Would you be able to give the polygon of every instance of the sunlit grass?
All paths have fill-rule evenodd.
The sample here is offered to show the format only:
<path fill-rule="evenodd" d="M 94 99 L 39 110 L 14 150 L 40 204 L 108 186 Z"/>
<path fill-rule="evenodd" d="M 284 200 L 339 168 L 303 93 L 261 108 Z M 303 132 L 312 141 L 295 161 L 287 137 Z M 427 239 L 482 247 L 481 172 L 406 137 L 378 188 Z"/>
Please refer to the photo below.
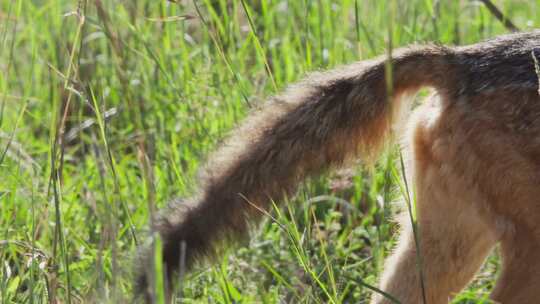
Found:
<path fill-rule="evenodd" d="M 148 241 L 151 215 L 175 196 L 188 196 L 196 185 L 197 167 L 235 124 L 267 98 L 312 70 L 323 69 L 385 53 L 390 40 L 394 47 L 416 42 L 468 44 L 506 31 L 480 4 L 473 1 L 396 0 L 288 1 L 199 0 L 192 1 L 0 0 L 0 303 L 92 302 L 97 303 L 129 302 L 133 287 L 130 273 L 138 244 Z M 391 246 L 396 226 L 389 218 L 396 212 L 391 202 L 403 197 L 396 189 L 394 172 L 401 172 L 394 149 L 386 153 L 373 171 L 360 168 L 307 181 L 285 209 L 274 209 L 261 226 L 253 229 L 252 240 L 230 250 L 212 268 L 199 268 L 181 283 L 182 302 L 253 303 L 366 303 Z M 527 29 L 538 25 L 540 1 L 495 1 L 517 26 Z M 473 286 L 455 301 L 466 304 L 486 297 L 498 268 L 497 259 L 492 257 Z"/>

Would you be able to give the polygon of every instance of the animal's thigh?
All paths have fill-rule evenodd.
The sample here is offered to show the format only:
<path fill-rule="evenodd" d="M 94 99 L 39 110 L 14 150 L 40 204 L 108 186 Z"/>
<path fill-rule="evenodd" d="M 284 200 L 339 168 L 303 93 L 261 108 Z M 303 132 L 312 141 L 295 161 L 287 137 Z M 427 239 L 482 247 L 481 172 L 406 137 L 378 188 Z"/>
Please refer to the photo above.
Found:
<path fill-rule="evenodd" d="M 381 284 L 382 289 L 393 295 L 403 303 L 418 303 L 422 301 L 422 279 L 428 303 L 446 303 L 470 281 L 496 242 L 496 237 L 489 219 L 489 215 L 481 208 L 487 203 L 481 192 L 471 185 L 467 173 L 454 170 L 454 162 L 458 161 L 450 153 L 456 150 L 456 138 L 452 136 L 451 125 L 445 125 L 444 118 L 436 105 L 428 104 L 416 114 L 409 138 L 411 143 L 408 156 L 409 171 L 412 171 L 413 189 L 411 205 L 415 205 L 418 226 L 416 241 L 409 216 L 404 216 L 402 222 L 402 232 L 396 250 L 387 261 Z M 382 297 L 375 297 L 375 303 L 386 303 Z M 423 278 L 421 278 L 418 266 L 420 262 Z"/>

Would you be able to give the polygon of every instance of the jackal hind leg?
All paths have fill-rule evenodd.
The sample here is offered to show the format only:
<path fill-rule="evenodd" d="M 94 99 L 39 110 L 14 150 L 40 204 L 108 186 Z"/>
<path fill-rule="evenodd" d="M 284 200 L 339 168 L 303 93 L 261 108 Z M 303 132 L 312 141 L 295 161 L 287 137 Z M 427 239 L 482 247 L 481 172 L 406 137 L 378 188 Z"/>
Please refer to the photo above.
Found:
<path fill-rule="evenodd" d="M 403 217 L 401 234 L 395 250 L 387 260 L 381 279 L 380 289 L 391 295 L 401 303 L 408 304 L 424 303 L 424 295 L 426 303 L 433 304 L 446 303 L 469 283 L 497 241 L 496 236 L 481 209 L 484 199 L 480 193 L 472 187 L 469 179 L 453 171 L 453 156 L 446 155 L 445 143 L 449 146 L 454 145 L 451 137 L 443 138 L 449 132 L 440 132 L 438 127 L 423 126 L 420 119 L 413 132 L 412 160 L 407 163 L 412 165 L 413 184 L 416 209 L 418 246 L 420 250 L 418 254 L 411 222 L 408 216 Z M 373 294 L 372 303 L 380 304 L 393 302 L 379 294 Z"/>

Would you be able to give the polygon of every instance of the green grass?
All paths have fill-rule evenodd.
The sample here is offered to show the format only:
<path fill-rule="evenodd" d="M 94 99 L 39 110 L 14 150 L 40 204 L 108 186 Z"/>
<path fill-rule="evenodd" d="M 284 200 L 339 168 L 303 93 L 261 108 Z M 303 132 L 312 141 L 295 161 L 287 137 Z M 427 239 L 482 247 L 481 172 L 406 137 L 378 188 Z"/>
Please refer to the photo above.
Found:
<path fill-rule="evenodd" d="M 197 168 L 231 128 L 264 99 L 312 70 L 327 68 L 383 53 L 387 47 L 427 41 L 455 44 L 472 43 L 506 31 L 481 4 L 470 1 L 405 0 L 401 1 L 350 0 L 286 1 L 207 0 L 170 2 L 143 0 L 120 1 L 0 0 L 0 303 L 127 303 L 133 290 L 130 271 L 138 244 L 148 243 L 150 217 L 172 197 L 189 195 L 195 186 Z M 181 282 L 182 303 L 280 303 L 367 303 L 370 289 L 376 282 L 384 260 L 392 246 L 394 203 L 401 195 L 394 185 L 400 168 L 395 149 L 386 153 L 373 171 L 360 168 L 307 181 L 285 209 L 273 210 L 261 226 L 253 229 L 252 240 L 230 250 L 210 267 L 200 268 Z M 540 24 L 540 1 L 499 0 L 495 2 L 523 30 Z M 456 299 L 455 303 L 477 303 L 486 298 L 498 267 L 496 256 L 491 258 L 473 285 Z"/>

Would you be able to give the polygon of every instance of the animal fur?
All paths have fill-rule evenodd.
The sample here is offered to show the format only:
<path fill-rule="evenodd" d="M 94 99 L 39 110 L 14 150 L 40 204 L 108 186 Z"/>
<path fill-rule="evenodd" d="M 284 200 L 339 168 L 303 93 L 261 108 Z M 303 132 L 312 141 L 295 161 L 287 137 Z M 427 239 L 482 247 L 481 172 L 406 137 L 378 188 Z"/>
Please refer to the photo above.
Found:
<path fill-rule="evenodd" d="M 157 223 L 155 229 L 164 240 L 163 257 L 169 282 L 176 276 L 182 254 L 187 271 L 202 257 L 215 254 L 221 244 L 246 237 L 251 224 L 262 217 L 259 209 L 270 210 L 272 201 L 278 203 L 286 196 L 294 194 L 297 184 L 308 176 L 314 176 L 358 158 L 369 159 L 376 157 L 389 134 L 399 108 L 411 106 L 399 97 L 425 87 L 434 88 L 437 94 L 416 110 L 409 124 L 409 155 L 416 196 L 419 237 L 427 303 L 446 303 L 470 281 L 494 246 L 500 242 L 503 262 L 502 272 L 490 298 L 501 303 L 534 303 L 540 298 L 540 101 L 533 57 L 540 42 L 540 32 L 509 35 L 466 47 L 414 46 L 394 51 L 390 61 L 384 58 L 360 62 L 326 72 L 314 74 L 269 101 L 260 109 L 251 113 L 223 146 L 214 153 L 203 171 L 198 193 L 192 198 L 172 203 Z M 379 287 L 403 303 L 422 303 L 422 290 L 417 269 L 417 252 L 411 227 L 404 225 L 396 250 L 388 259 Z M 381 295 L 374 295 L 372 303 L 391 303 Z M 148 286 L 148 277 L 143 274 L 139 279 L 140 286 Z"/>

